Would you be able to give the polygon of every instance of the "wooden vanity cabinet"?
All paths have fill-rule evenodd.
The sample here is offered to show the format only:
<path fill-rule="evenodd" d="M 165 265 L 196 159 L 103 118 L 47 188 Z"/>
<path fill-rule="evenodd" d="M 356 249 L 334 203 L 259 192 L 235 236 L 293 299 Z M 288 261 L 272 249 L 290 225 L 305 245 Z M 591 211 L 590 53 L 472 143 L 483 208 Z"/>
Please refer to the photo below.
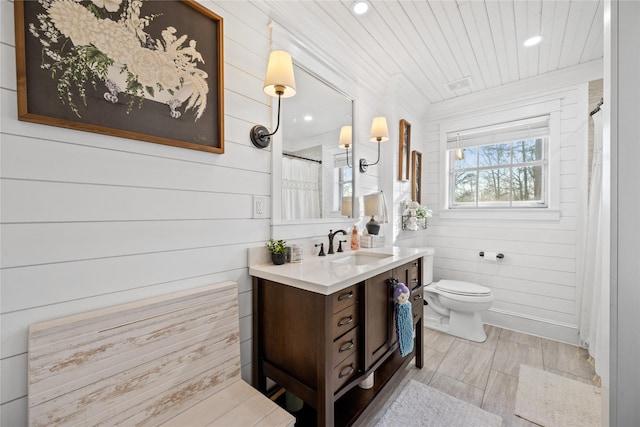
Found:
<path fill-rule="evenodd" d="M 395 303 L 389 279 L 394 278 L 406 283 L 415 278 L 412 297 L 422 295 L 420 283 L 422 258 L 370 278 L 330 295 L 324 295 L 257 277 L 253 277 L 253 384 L 266 393 L 267 377 L 299 397 L 317 411 L 317 426 L 345 426 L 353 424 L 376 398 L 384 387 L 415 357 L 416 367 L 422 367 L 422 312 L 413 311 L 416 330 L 416 350 L 402 359 L 397 348 L 397 335 L 395 327 Z M 375 374 L 374 388 L 369 391 L 356 386 L 374 370 Z"/>

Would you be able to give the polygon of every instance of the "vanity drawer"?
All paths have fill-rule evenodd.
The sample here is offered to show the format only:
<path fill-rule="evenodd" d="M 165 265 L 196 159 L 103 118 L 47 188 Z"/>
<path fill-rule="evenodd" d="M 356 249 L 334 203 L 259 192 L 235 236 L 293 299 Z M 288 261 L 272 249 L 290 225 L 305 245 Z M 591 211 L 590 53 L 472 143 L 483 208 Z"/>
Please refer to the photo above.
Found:
<path fill-rule="evenodd" d="M 359 352 L 354 352 L 342 362 L 337 366 L 333 369 L 333 391 L 335 392 L 346 383 L 353 377 L 357 374 L 359 369 L 357 357 Z"/>
<path fill-rule="evenodd" d="M 413 291 L 418 287 L 421 286 L 420 273 L 420 260 L 416 260 L 411 262 L 408 274 L 409 284 L 406 286 Z"/>
<path fill-rule="evenodd" d="M 423 304 L 423 291 L 422 287 L 418 287 L 411 292 L 409 300 L 414 307 L 417 306 L 422 306 Z"/>
<path fill-rule="evenodd" d="M 358 308 L 359 304 L 354 304 L 333 315 L 332 322 L 333 320 L 333 325 L 332 336 L 334 340 L 358 325 Z"/>
<path fill-rule="evenodd" d="M 358 285 L 354 285 L 333 294 L 333 314 L 337 313 L 345 308 L 354 304 L 358 301 Z"/>
<path fill-rule="evenodd" d="M 353 329 L 334 341 L 333 346 L 333 355 L 334 367 L 336 367 L 347 357 L 358 349 L 358 339 L 359 327 L 352 328 Z"/>

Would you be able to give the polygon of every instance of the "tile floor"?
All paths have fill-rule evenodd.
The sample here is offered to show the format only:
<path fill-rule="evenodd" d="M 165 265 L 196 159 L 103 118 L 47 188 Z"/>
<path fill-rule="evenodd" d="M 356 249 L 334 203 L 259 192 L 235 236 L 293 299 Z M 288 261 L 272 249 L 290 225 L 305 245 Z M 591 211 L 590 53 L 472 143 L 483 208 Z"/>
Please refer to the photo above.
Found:
<path fill-rule="evenodd" d="M 386 409 L 399 393 L 403 385 L 411 379 L 419 381 L 459 399 L 469 402 L 491 412 L 502 416 L 504 427 L 537 426 L 514 415 L 519 368 L 520 364 L 525 364 L 557 374 L 593 385 L 594 369 L 587 359 L 588 355 L 586 350 L 575 346 L 492 326 L 484 325 L 488 338 L 484 343 L 478 343 L 455 337 L 425 328 L 425 361 L 423 369 L 416 369 L 414 363 L 410 364 L 400 386 L 387 392 L 388 396 L 384 405 L 377 413 L 367 419 L 362 419 L 356 424 L 366 426 L 375 425 Z"/>

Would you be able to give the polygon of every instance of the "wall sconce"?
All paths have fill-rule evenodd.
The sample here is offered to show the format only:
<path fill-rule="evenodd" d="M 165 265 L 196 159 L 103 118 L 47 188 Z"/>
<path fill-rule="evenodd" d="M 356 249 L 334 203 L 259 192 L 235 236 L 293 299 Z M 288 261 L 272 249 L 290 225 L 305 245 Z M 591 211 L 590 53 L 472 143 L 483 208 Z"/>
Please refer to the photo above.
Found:
<path fill-rule="evenodd" d="M 282 50 L 275 50 L 270 53 L 264 84 L 264 92 L 273 97 L 278 97 L 277 127 L 271 134 L 266 127 L 261 125 L 255 125 L 250 132 L 250 137 L 253 144 L 259 148 L 265 148 L 270 144 L 271 138 L 278 130 L 280 118 L 280 108 L 281 98 L 286 98 L 294 96 L 296 92 L 296 88 L 291 55 L 287 52 Z"/>
<path fill-rule="evenodd" d="M 367 171 L 368 166 L 376 165 L 380 159 L 380 142 L 388 141 L 388 129 L 387 122 L 385 117 L 375 117 L 373 120 L 370 135 L 370 141 L 378 143 L 378 159 L 373 163 L 368 163 L 366 159 L 360 159 L 359 167 L 362 174 Z"/>
<path fill-rule="evenodd" d="M 345 148 L 347 157 L 346 160 L 347 166 L 351 168 L 351 166 L 349 163 L 349 158 L 348 154 L 349 152 L 349 148 L 352 143 L 352 126 L 342 126 L 340 131 L 339 142 L 339 148 Z"/>
<path fill-rule="evenodd" d="M 370 221 L 365 225 L 369 234 L 376 235 L 379 233 L 380 223 L 384 223 L 388 222 L 388 216 L 385 196 L 381 190 L 379 192 L 363 196 L 364 208 L 365 216 L 371 216 Z M 376 221 L 375 216 L 383 217 L 381 222 Z"/>

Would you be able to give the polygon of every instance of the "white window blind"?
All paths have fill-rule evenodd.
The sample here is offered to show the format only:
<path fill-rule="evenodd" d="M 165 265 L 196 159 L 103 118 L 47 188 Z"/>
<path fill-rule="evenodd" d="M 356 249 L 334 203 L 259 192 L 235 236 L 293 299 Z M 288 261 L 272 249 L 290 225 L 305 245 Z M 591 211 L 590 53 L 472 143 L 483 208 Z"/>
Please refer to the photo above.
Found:
<path fill-rule="evenodd" d="M 461 148 L 486 145 L 528 139 L 549 135 L 549 115 L 544 115 L 505 123 L 501 123 L 488 126 L 462 130 L 453 132 L 448 132 L 446 146 L 448 150 L 453 150 L 457 148 Z"/>

